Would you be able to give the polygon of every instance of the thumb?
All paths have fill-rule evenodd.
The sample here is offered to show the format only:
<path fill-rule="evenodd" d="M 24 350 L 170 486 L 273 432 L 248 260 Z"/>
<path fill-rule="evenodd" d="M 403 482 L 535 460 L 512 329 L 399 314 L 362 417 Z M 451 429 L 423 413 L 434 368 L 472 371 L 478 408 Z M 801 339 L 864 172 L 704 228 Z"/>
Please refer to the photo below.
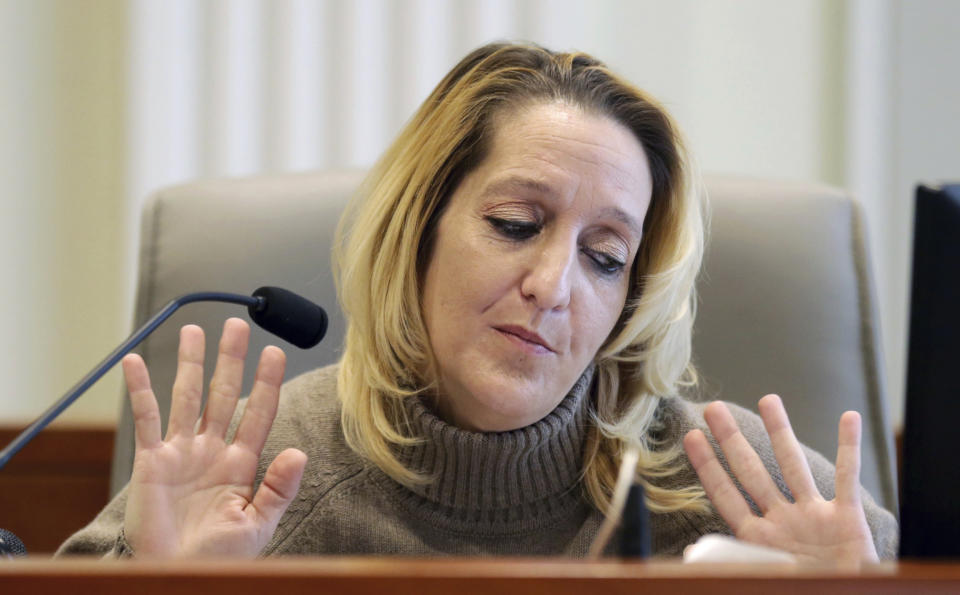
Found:
<path fill-rule="evenodd" d="M 291 448 L 280 453 L 269 466 L 261 483 L 253 499 L 252 506 L 263 525 L 262 529 L 270 529 L 264 533 L 271 536 L 282 515 L 286 510 L 298 491 L 307 460 L 307 456 L 300 450 Z"/>

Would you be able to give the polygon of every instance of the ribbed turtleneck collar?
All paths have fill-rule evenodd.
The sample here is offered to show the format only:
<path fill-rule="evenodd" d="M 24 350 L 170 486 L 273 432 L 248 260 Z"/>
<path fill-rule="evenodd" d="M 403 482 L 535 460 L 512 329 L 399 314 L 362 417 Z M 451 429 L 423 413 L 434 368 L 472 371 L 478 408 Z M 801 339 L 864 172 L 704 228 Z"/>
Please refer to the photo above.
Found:
<path fill-rule="evenodd" d="M 551 413 L 532 425 L 512 431 L 488 433 L 463 430 L 441 420 L 423 402 L 417 401 L 412 405 L 410 418 L 424 440 L 416 445 L 403 448 L 399 455 L 413 470 L 435 479 L 429 483 L 406 488 L 409 497 L 416 497 L 420 502 L 417 507 L 427 506 L 437 512 L 442 508 L 462 520 L 508 521 L 519 517 L 528 518 L 563 513 L 562 509 L 569 509 L 571 503 L 580 500 L 579 483 L 583 461 L 583 442 L 586 437 L 588 392 L 593 374 L 592 366 L 580 378 L 571 390 Z"/>

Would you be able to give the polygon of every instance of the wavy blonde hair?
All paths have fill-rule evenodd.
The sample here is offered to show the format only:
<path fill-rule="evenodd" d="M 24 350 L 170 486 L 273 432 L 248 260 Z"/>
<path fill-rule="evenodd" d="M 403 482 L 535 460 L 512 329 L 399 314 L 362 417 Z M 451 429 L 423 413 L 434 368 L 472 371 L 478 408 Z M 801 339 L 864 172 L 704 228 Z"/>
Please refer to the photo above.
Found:
<path fill-rule="evenodd" d="M 690 361 L 695 282 L 704 248 L 705 200 L 676 125 L 658 102 L 610 72 L 604 64 L 583 53 L 556 53 L 529 44 L 491 44 L 471 52 L 443 79 L 370 172 L 357 197 L 348 207 L 337 233 L 333 264 L 341 303 L 348 323 L 339 379 L 343 426 L 349 446 L 403 484 L 430 481 L 405 467 L 396 455 L 396 447 L 421 440 L 407 421 L 405 399 L 436 390 L 435 366 L 421 306 L 422 280 L 439 218 L 450 196 L 465 175 L 485 158 L 498 114 L 537 102 L 564 102 L 592 114 L 609 117 L 631 130 L 643 145 L 652 179 L 652 195 L 623 313 L 597 355 L 591 426 L 587 439 L 583 474 L 587 498 L 601 511 L 607 510 L 623 451 L 630 446 L 639 449 L 638 479 L 646 485 L 648 503 L 653 511 L 705 510 L 705 496 L 698 484 L 674 490 L 658 487 L 658 479 L 678 472 L 682 446 L 662 437 L 661 401 L 675 397 L 682 386 L 697 381 Z"/>

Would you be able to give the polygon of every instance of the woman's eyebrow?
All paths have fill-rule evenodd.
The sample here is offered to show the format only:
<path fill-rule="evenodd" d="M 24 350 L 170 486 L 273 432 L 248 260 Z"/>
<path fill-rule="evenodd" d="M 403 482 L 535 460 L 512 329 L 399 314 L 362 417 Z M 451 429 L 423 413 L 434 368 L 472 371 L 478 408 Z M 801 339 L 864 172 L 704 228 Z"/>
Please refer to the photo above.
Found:
<path fill-rule="evenodd" d="M 482 197 L 498 196 L 518 194 L 528 194 L 530 193 L 549 196 L 555 195 L 553 188 L 542 182 L 529 178 L 517 176 L 511 176 L 491 182 L 482 192 Z"/>
<path fill-rule="evenodd" d="M 622 223 L 628 227 L 633 234 L 638 238 L 642 238 L 642 224 L 633 217 L 618 207 L 606 207 L 599 212 L 600 217 L 610 217 Z"/>
<path fill-rule="evenodd" d="M 550 185 L 531 178 L 519 176 L 511 176 L 503 179 L 496 180 L 485 187 L 481 194 L 484 199 L 493 196 L 509 196 L 521 194 L 535 194 L 549 197 L 557 195 Z M 638 238 L 642 237 L 642 226 L 640 222 L 619 207 L 605 207 L 598 213 L 600 217 L 609 217 L 625 225 Z"/>

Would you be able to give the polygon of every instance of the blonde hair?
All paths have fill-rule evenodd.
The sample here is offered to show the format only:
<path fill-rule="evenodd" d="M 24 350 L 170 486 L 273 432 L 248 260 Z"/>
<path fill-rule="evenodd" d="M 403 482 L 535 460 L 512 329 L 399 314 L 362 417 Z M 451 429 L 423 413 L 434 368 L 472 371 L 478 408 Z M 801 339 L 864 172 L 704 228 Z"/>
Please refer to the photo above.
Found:
<path fill-rule="evenodd" d="M 436 390 L 433 356 L 421 308 L 422 274 L 429 259 L 437 223 L 449 196 L 467 173 L 485 158 L 497 114 L 537 102 L 565 102 L 589 113 L 610 117 L 633 132 L 644 147 L 652 180 L 652 198 L 644 222 L 643 239 L 631 273 L 631 285 L 623 314 L 595 358 L 596 371 L 591 426 L 587 439 L 583 475 L 587 497 L 601 512 L 607 509 L 623 451 L 631 445 L 639 449 L 638 479 L 645 484 L 648 502 L 653 511 L 704 510 L 706 499 L 698 484 L 678 489 L 658 488 L 656 480 L 678 472 L 682 449 L 677 441 L 658 437 L 664 428 L 658 413 L 663 399 L 675 398 L 681 386 L 697 381 L 690 361 L 695 279 L 703 256 L 705 205 L 698 179 L 673 120 L 656 101 L 611 73 L 602 63 L 583 53 L 556 53 L 527 44 L 490 44 L 470 53 L 443 79 L 370 172 L 356 200 L 349 205 L 338 230 L 333 261 L 341 304 L 348 323 L 339 377 L 343 427 L 349 445 L 395 479 L 408 485 L 429 480 L 406 468 L 396 456 L 396 446 L 416 443 L 420 438 L 407 421 L 405 399 Z"/>

